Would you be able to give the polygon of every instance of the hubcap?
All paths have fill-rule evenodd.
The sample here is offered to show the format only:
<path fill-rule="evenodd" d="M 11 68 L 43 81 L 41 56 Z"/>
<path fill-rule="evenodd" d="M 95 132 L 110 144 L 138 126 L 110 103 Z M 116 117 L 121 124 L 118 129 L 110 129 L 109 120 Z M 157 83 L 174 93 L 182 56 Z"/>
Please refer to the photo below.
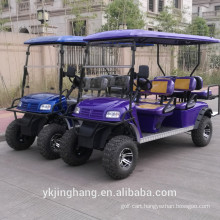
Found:
<path fill-rule="evenodd" d="M 204 129 L 204 130 L 203 134 L 204 138 L 208 139 L 210 135 L 211 131 L 210 127 L 211 126 L 207 125 L 206 126 Z"/>
<path fill-rule="evenodd" d="M 133 159 L 133 151 L 132 153 L 131 149 L 128 148 L 124 148 L 121 152 L 119 156 L 119 165 L 123 168 L 128 168 L 132 165 Z"/>
<path fill-rule="evenodd" d="M 63 136 L 60 134 L 56 134 L 52 136 L 54 137 L 51 138 L 51 142 L 50 143 L 51 147 L 55 152 L 59 150 L 60 146 L 60 138 Z"/>

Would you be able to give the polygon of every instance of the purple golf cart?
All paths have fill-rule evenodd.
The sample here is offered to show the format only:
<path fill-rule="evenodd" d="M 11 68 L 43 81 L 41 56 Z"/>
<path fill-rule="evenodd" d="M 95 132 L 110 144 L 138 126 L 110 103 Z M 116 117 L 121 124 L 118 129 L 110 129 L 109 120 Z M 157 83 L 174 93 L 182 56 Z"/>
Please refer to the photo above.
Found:
<path fill-rule="evenodd" d="M 145 30 L 117 30 L 113 31 L 102 32 L 87 36 L 84 40 L 88 42 L 84 67 L 81 73 L 81 79 L 85 78 L 85 70 L 91 68 L 129 68 L 128 75 L 118 76 L 109 76 L 109 91 L 108 95 L 96 98 L 90 98 L 82 101 L 82 81 L 79 89 L 77 105 L 72 115 L 67 117 L 78 123 L 76 127 L 67 131 L 62 138 L 60 144 L 60 150 L 61 158 L 68 164 L 74 166 L 85 164 L 90 157 L 94 149 L 103 151 L 103 166 L 107 174 L 114 179 L 122 179 L 128 177 L 135 168 L 138 157 L 138 149 L 136 145 L 186 132 L 191 132 L 192 140 L 196 146 L 201 147 L 208 145 L 211 139 L 213 130 L 211 120 L 211 118 L 219 114 L 219 85 L 210 85 L 207 90 L 201 90 L 203 84 L 202 77 L 192 76 L 200 63 L 200 45 L 207 44 L 220 43 L 220 40 L 208 37 L 169 33 L 147 31 Z M 182 77 L 172 76 L 165 76 L 165 73 L 160 64 L 160 47 L 164 45 L 197 45 L 198 53 L 198 63 L 189 76 Z M 131 65 L 104 66 L 93 66 L 88 64 L 90 47 L 95 46 L 103 47 L 110 44 L 114 45 L 130 47 L 132 56 L 131 61 Z M 134 73 L 136 47 L 141 45 L 144 46 L 148 44 L 153 44 L 157 45 L 157 63 L 164 76 L 154 78 L 154 80 L 149 80 L 149 68 L 145 65 L 139 66 L 139 73 Z M 204 100 L 210 100 L 218 98 L 218 111 L 214 113 Z M 218 88 L 218 94 L 214 95 L 210 88 L 214 86 Z M 118 91 L 119 96 L 113 95 L 114 91 Z M 149 95 L 155 95 L 156 99 L 150 98 Z"/>

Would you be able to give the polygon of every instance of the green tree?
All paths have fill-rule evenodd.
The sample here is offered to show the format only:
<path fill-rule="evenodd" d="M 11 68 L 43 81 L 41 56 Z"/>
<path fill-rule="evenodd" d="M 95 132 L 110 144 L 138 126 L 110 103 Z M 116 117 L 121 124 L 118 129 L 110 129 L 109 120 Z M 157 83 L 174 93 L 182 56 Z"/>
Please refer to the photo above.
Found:
<path fill-rule="evenodd" d="M 192 24 L 191 23 L 188 27 L 187 33 L 195 35 L 205 36 L 209 36 L 210 34 L 208 25 L 207 25 L 205 20 L 201 17 L 195 17 L 197 18 L 193 19 Z"/>
<path fill-rule="evenodd" d="M 115 0 L 107 6 L 105 12 L 105 17 L 107 21 L 105 25 L 102 26 L 101 30 L 112 30 L 119 29 L 119 28 L 121 24 L 126 25 L 128 29 L 131 29 L 138 28 L 136 29 L 143 28 L 145 24 L 143 15 L 139 8 L 139 5 L 136 3 L 134 3 L 134 0 Z"/>
<path fill-rule="evenodd" d="M 63 0 L 64 4 L 69 7 L 71 8 L 71 14 L 74 16 L 72 24 L 72 27 L 74 31 L 75 35 L 86 35 L 86 29 L 85 24 L 86 26 L 85 20 L 89 18 L 95 18 L 96 16 L 96 14 L 92 12 L 92 7 L 93 9 L 94 4 L 98 4 L 98 2 L 93 0 Z M 83 16 L 82 14 L 84 13 L 88 13 L 89 11 L 90 15 Z"/>
<path fill-rule="evenodd" d="M 184 30 L 180 29 L 183 15 L 184 12 L 179 10 L 177 10 L 173 7 L 170 7 L 166 6 L 159 14 L 156 18 L 157 24 L 158 22 L 157 28 L 162 31 L 165 32 L 179 33 L 184 32 L 182 31 Z"/>

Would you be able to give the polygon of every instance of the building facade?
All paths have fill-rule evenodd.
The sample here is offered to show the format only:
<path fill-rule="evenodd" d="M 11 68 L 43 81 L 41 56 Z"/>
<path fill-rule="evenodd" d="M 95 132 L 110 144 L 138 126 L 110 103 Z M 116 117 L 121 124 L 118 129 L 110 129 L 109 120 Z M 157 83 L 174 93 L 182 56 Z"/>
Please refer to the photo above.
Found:
<path fill-rule="evenodd" d="M 194 17 L 199 16 L 205 19 L 210 30 L 210 34 L 213 36 L 217 35 L 218 36 L 220 35 L 219 30 L 220 32 L 220 0 L 193 0 L 193 18 L 196 18 Z"/>
<path fill-rule="evenodd" d="M 104 17 L 104 12 L 105 6 L 113 0 L 75 0 L 77 1 L 68 0 L 68 2 L 74 2 L 78 1 L 79 3 L 84 4 L 89 1 L 91 5 L 89 11 L 82 11 L 81 16 L 80 16 L 84 25 L 83 29 L 77 32 L 74 23 L 75 25 L 75 17 L 71 10 L 69 5 L 66 0 L 18 0 L 1 0 L 4 1 L 2 14 L 1 15 L 2 17 L 7 19 L 8 21 L 7 25 L 10 31 L 14 32 L 38 34 L 38 33 L 42 32 L 40 23 L 37 18 L 37 11 L 43 8 L 49 12 L 49 20 L 47 26 L 47 32 L 54 34 L 65 35 L 69 34 L 74 35 L 85 35 L 93 33 L 99 31 L 100 28 L 106 21 Z M 183 14 L 182 25 L 187 24 L 191 22 L 192 12 L 192 0 L 136 0 L 140 5 L 141 10 L 145 16 L 145 22 L 146 24 L 145 29 L 152 30 L 159 30 L 156 28 L 157 24 L 155 19 L 165 6 L 174 7 L 174 13 L 180 11 L 184 12 Z"/>
<path fill-rule="evenodd" d="M 155 27 L 157 26 L 157 22 L 155 19 L 158 15 L 163 9 L 165 7 L 174 8 L 172 9 L 174 14 L 174 15 L 178 16 L 179 13 L 182 13 L 182 26 L 184 26 L 190 23 L 191 23 L 192 17 L 192 0 L 150 0 L 146 1 L 144 0 L 140 0 L 141 8 L 142 11 L 147 14 L 146 21 L 146 29 L 151 30 L 159 30 Z"/>

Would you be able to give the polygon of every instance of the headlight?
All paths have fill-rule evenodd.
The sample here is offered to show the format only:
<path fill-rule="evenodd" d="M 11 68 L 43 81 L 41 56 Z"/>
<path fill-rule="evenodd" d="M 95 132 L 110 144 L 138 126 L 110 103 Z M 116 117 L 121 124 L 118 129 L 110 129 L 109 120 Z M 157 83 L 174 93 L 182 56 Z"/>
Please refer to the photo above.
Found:
<path fill-rule="evenodd" d="M 75 114 L 79 114 L 80 112 L 80 108 L 78 107 L 76 107 L 74 111 Z"/>
<path fill-rule="evenodd" d="M 21 107 L 22 106 L 22 102 L 20 101 L 18 105 L 18 107 Z"/>
<path fill-rule="evenodd" d="M 119 118 L 120 116 L 120 112 L 118 111 L 108 111 L 106 115 L 106 118 Z"/>
<path fill-rule="evenodd" d="M 43 104 L 40 106 L 40 110 L 50 110 L 51 109 L 51 105 L 49 104 Z"/>

